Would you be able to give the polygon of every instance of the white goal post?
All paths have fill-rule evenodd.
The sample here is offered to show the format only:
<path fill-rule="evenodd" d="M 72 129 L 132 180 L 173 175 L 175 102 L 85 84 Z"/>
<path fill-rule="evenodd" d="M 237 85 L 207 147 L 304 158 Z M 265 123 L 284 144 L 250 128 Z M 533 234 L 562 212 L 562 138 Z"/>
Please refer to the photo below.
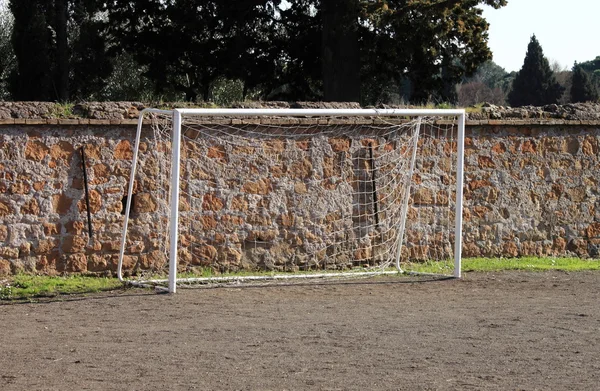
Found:
<path fill-rule="evenodd" d="M 450 268 L 438 274 L 460 278 L 461 271 L 465 111 L 461 109 L 178 109 L 170 110 L 146 109 L 140 112 L 126 196 L 117 274 L 121 281 L 141 286 L 166 284 L 169 292 L 175 292 L 179 283 L 301 278 L 312 278 L 404 273 L 410 271 L 404 266 L 430 261 L 446 261 Z M 216 276 L 198 277 L 207 272 L 215 272 Z M 184 279 L 177 273 L 188 272 Z"/>

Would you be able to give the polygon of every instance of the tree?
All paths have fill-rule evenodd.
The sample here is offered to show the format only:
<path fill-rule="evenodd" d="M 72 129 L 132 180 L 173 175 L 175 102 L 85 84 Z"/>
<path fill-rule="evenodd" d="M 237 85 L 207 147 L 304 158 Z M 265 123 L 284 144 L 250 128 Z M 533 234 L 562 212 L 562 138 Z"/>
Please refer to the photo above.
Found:
<path fill-rule="evenodd" d="M 10 88 L 14 99 L 25 100 L 45 100 L 68 101 L 74 96 L 83 99 L 91 97 L 104 87 L 102 80 L 110 74 L 110 60 L 107 56 L 105 38 L 103 34 L 103 22 L 98 16 L 103 2 L 99 0 L 10 0 L 9 6 L 14 16 L 14 24 L 12 42 L 18 66 L 11 76 Z"/>
<path fill-rule="evenodd" d="M 557 81 L 543 52 L 542 48 L 534 34 L 529 43 L 523 66 L 513 82 L 512 90 L 509 94 L 508 99 L 510 104 L 515 107 L 527 105 L 532 105 L 539 106 L 557 103 L 563 93 L 564 89 Z"/>
<path fill-rule="evenodd" d="M 594 102 L 598 100 L 599 94 L 597 87 L 595 86 L 589 73 L 585 71 L 582 67 L 576 64 L 573 69 L 572 85 L 570 91 L 572 103 L 583 102 Z"/>
<path fill-rule="evenodd" d="M 359 14 L 359 0 L 321 0 L 322 36 L 323 100 L 328 101 L 353 101 L 358 102 L 360 98 L 360 66 L 358 26 Z"/>
<path fill-rule="evenodd" d="M 186 100 L 195 101 L 199 98 L 209 101 L 214 83 L 221 78 L 240 78 L 251 87 L 260 77 L 259 70 L 268 78 L 275 64 L 270 58 L 269 43 L 274 34 L 274 13 L 279 0 L 249 0 L 233 2 L 226 2 L 215 0 L 142 0 L 134 2 L 126 0 L 113 0 L 107 4 L 114 47 L 132 54 L 136 61 L 147 68 L 145 75 L 154 82 L 156 94 L 172 88 L 184 94 Z"/>
<path fill-rule="evenodd" d="M 11 37 L 13 29 L 13 17 L 6 2 L 2 1 L 0 4 L 0 100 L 5 100 L 10 98 L 7 84 L 9 76 L 14 70 L 16 64 L 15 57 L 11 42 Z"/>
<path fill-rule="evenodd" d="M 391 76 L 397 86 L 408 85 L 409 101 L 418 103 L 430 100 L 439 101 L 452 101 L 456 99 L 455 85 L 466 75 L 472 74 L 480 64 L 491 58 L 491 52 L 487 45 L 487 37 L 488 24 L 482 16 L 482 10 L 476 6 L 480 4 L 486 4 L 498 9 L 507 3 L 503 0 L 470 0 L 462 1 L 417 0 L 408 2 L 399 2 L 383 1 L 375 2 L 363 1 L 364 7 L 362 24 L 364 36 L 362 48 L 372 53 L 360 57 L 365 60 L 362 78 L 367 81 L 379 77 L 382 72 Z"/>
<path fill-rule="evenodd" d="M 46 3 L 42 0 L 11 0 L 9 6 L 14 18 L 14 25 L 12 35 L 12 44 L 18 65 L 10 76 L 9 89 L 14 100 L 39 100 L 43 101 L 50 100 L 52 87 L 52 63 L 51 59 L 52 53 L 50 49 L 52 42 L 52 37 L 49 29 L 47 28 L 48 24 Z"/>

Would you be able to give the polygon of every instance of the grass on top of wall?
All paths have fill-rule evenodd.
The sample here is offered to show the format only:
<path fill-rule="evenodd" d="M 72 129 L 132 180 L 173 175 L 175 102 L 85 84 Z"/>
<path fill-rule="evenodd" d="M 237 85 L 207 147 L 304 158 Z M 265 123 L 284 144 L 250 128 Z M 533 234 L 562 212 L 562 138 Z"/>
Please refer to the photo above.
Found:
<path fill-rule="evenodd" d="M 124 289 L 122 284 L 115 278 L 84 276 L 73 276 L 59 277 L 24 275 L 0 278 L 0 300 L 33 300 L 46 297 L 55 297 L 65 295 L 73 295 L 92 294 L 100 292 Z M 600 260 L 596 259 L 533 257 L 524 257 L 522 258 L 468 258 L 462 260 L 462 271 L 466 273 L 471 272 L 498 272 L 512 270 L 535 271 L 559 270 L 568 272 L 600 270 Z M 440 273 L 451 274 L 453 266 L 451 262 L 427 262 L 402 265 L 406 270 L 428 273 Z M 218 276 L 205 271 L 200 277 Z M 229 274 L 232 275 L 247 275 L 250 273 Z"/>

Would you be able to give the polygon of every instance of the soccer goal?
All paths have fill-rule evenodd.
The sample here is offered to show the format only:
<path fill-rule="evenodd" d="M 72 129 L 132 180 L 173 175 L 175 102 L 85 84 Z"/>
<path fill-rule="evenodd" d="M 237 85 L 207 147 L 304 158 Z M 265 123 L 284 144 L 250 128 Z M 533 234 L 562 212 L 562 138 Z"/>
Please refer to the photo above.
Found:
<path fill-rule="evenodd" d="M 364 276 L 380 274 L 421 273 L 460 278 L 465 110 L 401 109 L 146 109 L 140 115 L 131 164 L 131 173 L 126 195 L 123 228 L 117 274 L 122 281 L 140 285 L 164 284 L 171 293 L 183 284 L 217 282 Z"/>

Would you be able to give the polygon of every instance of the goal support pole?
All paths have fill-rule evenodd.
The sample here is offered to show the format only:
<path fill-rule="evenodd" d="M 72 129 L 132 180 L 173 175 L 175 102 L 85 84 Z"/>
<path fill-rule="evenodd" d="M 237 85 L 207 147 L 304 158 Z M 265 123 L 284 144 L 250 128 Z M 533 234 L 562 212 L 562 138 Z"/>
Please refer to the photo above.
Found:
<path fill-rule="evenodd" d="M 463 111 L 458 117 L 457 160 L 457 173 L 455 213 L 455 229 L 454 270 L 454 277 L 459 278 L 461 277 L 462 234 L 463 214 L 463 192 L 464 170 L 464 151 L 465 129 L 465 112 Z"/>
<path fill-rule="evenodd" d="M 176 293 L 177 269 L 178 228 L 179 216 L 179 196 L 180 174 L 181 128 L 181 112 L 177 109 L 173 111 L 172 151 L 171 173 L 170 214 L 171 212 L 169 233 L 170 237 L 169 268 L 169 276 L 168 289 L 169 293 Z"/>

